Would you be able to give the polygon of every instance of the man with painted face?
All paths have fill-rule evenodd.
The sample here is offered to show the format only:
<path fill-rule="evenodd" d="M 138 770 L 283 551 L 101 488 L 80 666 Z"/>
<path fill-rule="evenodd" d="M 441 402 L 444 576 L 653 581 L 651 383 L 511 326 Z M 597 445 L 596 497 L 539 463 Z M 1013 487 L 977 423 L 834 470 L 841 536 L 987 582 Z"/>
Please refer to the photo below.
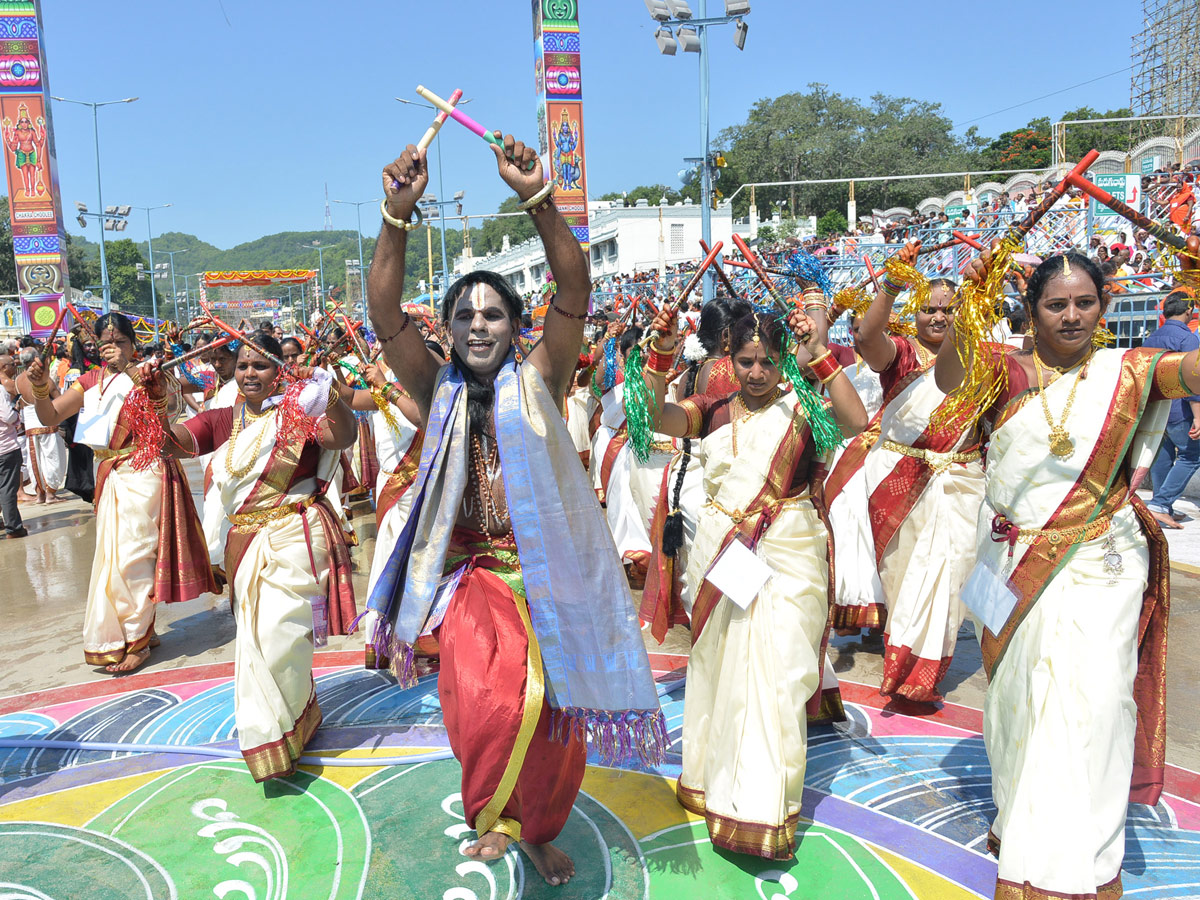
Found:
<path fill-rule="evenodd" d="M 960 598 L 961 587 L 974 564 L 973 524 L 983 497 L 983 475 L 977 426 L 960 427 L 934 426 L 935 413 L 946 397 L 934 382 L 933 369 L 939 348 L 952 324 L 956 284 L 943 278 L 930 282 L 928 295 L 915 310 L 915 337 L 892 333 L 889 328 L 896 296 L 906 288 L 883 276 L 873 302 L 858 327 L 857 345 L 863 358 L 879 375 L 884 397 L 878 424 L 879 436 L 865 453 L 846 452 L 829 480 L 836 485 L 849 483 L 851 470 L 860 460 L 867 492 L 871 536 L 885 608 L 873 604 L 839 606 L 834 621 L 840 629 L 883 626 L 886 642 L 881 694 L 929 703 L 941 700 L 937 685 L 949 667 L 965 609 Z M 897 256 L 910 266 L 917 260 L 920 241 L 907 243 Z"/>
<path fill-rule="evenodd" d="M 367 603 L 376 616 L 368 626 L 376 654 L 389 656 L 401 682 L 414 682 L 413 645 L 422 634 L 432 633 L 440 645 L 439 697 L 451 746 L 463 767 L 462 799 L 466 821 L 479 837 L 463 851 L 472 858 L 495 861 L 516 840 L 549 885 L 564 884 L 575 872 L 569 855 L 550 844 L 566 823 L 583 776 L 588 736 L 604 759 L 633 751 L 652 760 L 665 748 L 665 728 L 619 555 L 561 414 L 579 354 L 590 289 L 587 260 L 557 208 L 534 148 L 498 133 L 494 150 L 500 175 L 534 221 L 556 284 L 541 340 L 517 363 L 515 351 L 522 309 L 519 296 L 501 275 L 480 270 L 462 278 L 446 292 L 442 314 L 452 343 L 450 364 L 433 357 L 402 307 L 405 250 L 412 217 L 429 178 L 425 152 L 411 145 L 383 170 L 383 223 L 369 277 L 369 312 L 389 365 L 416 404 L 426 436 L 412 512 Z"/>

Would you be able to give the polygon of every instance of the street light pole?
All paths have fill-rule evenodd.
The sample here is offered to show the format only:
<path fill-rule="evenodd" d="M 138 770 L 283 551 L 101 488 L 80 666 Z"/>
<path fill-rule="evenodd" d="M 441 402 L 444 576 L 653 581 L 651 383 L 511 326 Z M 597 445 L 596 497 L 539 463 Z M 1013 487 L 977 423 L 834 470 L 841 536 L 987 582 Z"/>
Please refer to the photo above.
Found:
<path fill-rule="evenodd" d="M 152 210 L 172 207 L 171 203 L 165 204 L 153 207 L 145 207 L 135 206 L 132 208 L 142 209 L 146 211 L 147 215 L 148 243 L 151 289 L 152 293 L 152 317 L 156 323 L 155 328 L 157 333 L 158 312 L 156 291 L 152 236 L 151 219 L 150 214 Z"/>
<path fill-rule="evenodd" d="M 105 211 L 102 196 L 102 190 L 99 137 L 98 132 L 98 107 L 120 103 L 130 103 L 136 101 L 138 97 L 126 98 L 114 101 L 103 101 L 99 102 L 75 100 L 56 96 L 51 96 L 53 100 L 91 107 L 93 114 L 94 134 L 97 178 L 98 200 L 98 212 L 103 215 Z M 101 219 L 100 226 L 100 255 L 104 313 L 108 314 L 111 310 L 111 288 L 106 264 L 104 223 Z"/>
<path fill-rule="evenodd" d="M 365 287 L 364 264 L 362 242 L 361 219 L 361 206 L 368 204 L 379 204 L 379 199 L 364 201 L 351 201 L 335 200 L 331 202 L 355 206 L 356 210 L 358 239 L 360 291 L 362 315 L 363 322 L 367 321 L 367 300 Z"/>
<path fill-rule="evenodd" d="M 711 223 L 711 198 L 712 190 L 710 162 L 710 112 L 709 91 L 708 30 L 706 25 L 698 25 L 697 30 L 700 43 L 699 62 L 701 119 L 700 123 L 703 158 L 701 166 L 701 223 L 702 237 L 706 246 L 712 246 Z M 702 302 L 707 305 L 714 297 L 714 281 L 715 273 L 708 271 L 702 279 Z M 698 0 L 700 18 L 707 18 L 707 0 Z"/>
<path fill-rule="evenodd" d="M 319 282 L 317 292 L 318 303 L 324 295 L 323 251 L 328 248 L 318 242 L 314 242 L 311 244 L 303 244 L 299 245 L 301 248 L 311 250 L 315 249 L 318 253 L 319 257 Z"/>
<path fill-rule="evenodd" d="M 172 285 L 172 298 L 174 318 L 178 322 L 179 318 L 178 313 L 178 296 L 174 262 L 174 255 L 183 252 L 187 252 L 187 248 L 171 251 L 163 251 L 169 256 Z"/>

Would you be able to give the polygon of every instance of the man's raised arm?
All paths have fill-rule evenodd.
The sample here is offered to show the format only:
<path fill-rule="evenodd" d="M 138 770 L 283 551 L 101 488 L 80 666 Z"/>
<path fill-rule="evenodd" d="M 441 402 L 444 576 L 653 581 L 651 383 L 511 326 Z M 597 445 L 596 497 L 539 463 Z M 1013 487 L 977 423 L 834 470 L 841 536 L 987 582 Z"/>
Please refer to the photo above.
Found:
<path fill-rule="evenodd" d="M 368 301 L 370 318 L 386 359 L 401 384 L 419 406 L 423 423 L 427 418 L 439 365 L 426 348 L 419 329 L 412 325 L 402 306 L 407 236 L 417 204 L 428 183 L 426 152 L 410 144 L 401 156 L 384 168 L 382 177 L 385 197 L 384 220 L 376 246 L 369 275 Z"/>

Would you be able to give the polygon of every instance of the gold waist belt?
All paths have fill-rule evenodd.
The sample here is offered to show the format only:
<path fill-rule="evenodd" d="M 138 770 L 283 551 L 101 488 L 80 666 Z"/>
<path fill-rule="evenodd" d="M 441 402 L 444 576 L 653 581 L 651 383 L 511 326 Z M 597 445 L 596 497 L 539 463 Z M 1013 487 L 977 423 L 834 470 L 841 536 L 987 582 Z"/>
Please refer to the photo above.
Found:
<path fill-rule="evenodd" d="M 668 441 L 652 441 L 650 449 L 654 452 L 663 452 L 670 453 L 674 452 L 675 448 L 672 442 Z"/>
<path fill-rule="evenodd" d="M 103 460 L 123 457 L 134 453 L 136 448 L 131 445 L 116 450 L 105 448 L 93 449 L 93 454 L 96 459 Z"/>
<path fill-rule="evenodd" d="M 305 500 L 270 508 L 253 510 L 246 512 L 229 514 L 228 518 L 235 529 L 242 531 L 254 531 L 269 523 L 283 519 L 306 510 L 317 500 L 316 496 Z"/>
<path fill-rule="evenodd" d="M 966 451 L 952 452 L 939 452 L 926 449 L 913 447 L 890 440 L 883 440 L 883 448 L 905 456 L 922 460 L 933 470 L 934 474 L 939 474 L 945 471 L 953 464 L 963 464 L 979 460 L 982 455 L 978 447 Z"/>
<path fill-rule="evenodd" d="M 1020 527 L 1017 531 L 1016 541 L 1025 544 L 1031 544 L 1039 538 L 1044 538 L 1054 550 L 1061 545 L 1071 545 L 1093 540 L 1104 535 L 1110 529 L 1114 512 L 1103 515 L 1092 521 L 1082 525 L 1040 529 Z M 996 515 L 993 527 L 994 532 L 1011 524 L 1004 516 Z"/>
<path fill-rule="evenodd" d="M 811 499 L 808 492 L 798 496 L 766 501 L 762 504 L 745 511 L 739 510 L 728 510 L 714 499 L 709 498 L 706 504 L 729 518 L 738 526 L 748 519 L 767 513 L 775 514 L 786 507 L 798 505 L 802 501 Z"/>
<path fill-rule="evenodd" d="M 48 434 L 52 434 L 58 431 L 58 427 L 39 427 L 37 428 L 26 428 L 25 433 L 28 436 L 39 436 Z"/>

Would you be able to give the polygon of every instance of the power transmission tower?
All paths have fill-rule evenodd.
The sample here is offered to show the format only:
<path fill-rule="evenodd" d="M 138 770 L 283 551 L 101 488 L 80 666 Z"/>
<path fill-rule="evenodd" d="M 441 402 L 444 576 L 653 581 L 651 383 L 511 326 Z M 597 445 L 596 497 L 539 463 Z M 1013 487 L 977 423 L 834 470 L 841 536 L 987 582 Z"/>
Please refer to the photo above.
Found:
<path fill-rule="evenodd" d="M 324 231 L 332 231 L 332 224 L 331 209 L 328 194 L 328 187 L 326 182 L 325 187 L 325 198 L 324 221 Z"/>

